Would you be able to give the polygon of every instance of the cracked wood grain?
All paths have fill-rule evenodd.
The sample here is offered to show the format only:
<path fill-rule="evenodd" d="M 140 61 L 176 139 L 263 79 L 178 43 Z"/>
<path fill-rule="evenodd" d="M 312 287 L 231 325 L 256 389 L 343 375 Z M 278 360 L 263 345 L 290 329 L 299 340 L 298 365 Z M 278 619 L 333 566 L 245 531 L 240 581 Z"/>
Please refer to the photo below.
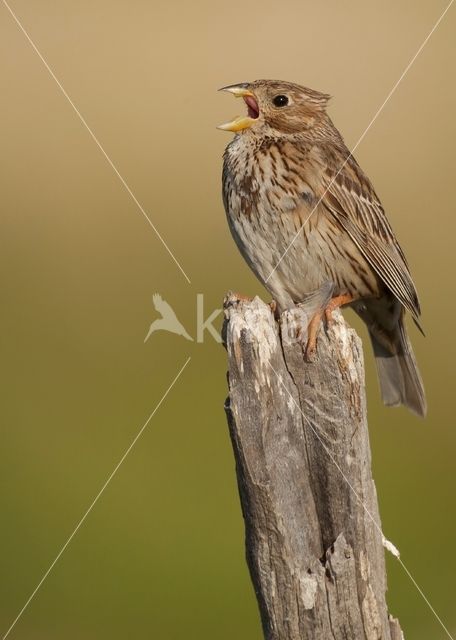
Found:
<path fill-rule="evenodd" d="M 385 600 L 386 579 L 380 520 L 375 486 L 371 471 L 371 457 L 367 425 L 362 348 L 356 333 L 346 325 L 340 313 L 335 313 L 332 325 L 320 334 L 317 353 L 313 362 L 305 362 L 301 345 L 296 339 L 297 328 L 305 325 L 305 309 L 295 309 L 282 315 L 279 328 L 269 307 L 260 300 L 243 301 L 230 294 L 225 301 L 224 337 L 229 359 L 229 396 L 226 407 L 235 460 L 240 499 L 245 523 L 247 560 L 261 615 L 265 640 L 399 640 L 403 637 L 398 621 L 389 616 Z"/>

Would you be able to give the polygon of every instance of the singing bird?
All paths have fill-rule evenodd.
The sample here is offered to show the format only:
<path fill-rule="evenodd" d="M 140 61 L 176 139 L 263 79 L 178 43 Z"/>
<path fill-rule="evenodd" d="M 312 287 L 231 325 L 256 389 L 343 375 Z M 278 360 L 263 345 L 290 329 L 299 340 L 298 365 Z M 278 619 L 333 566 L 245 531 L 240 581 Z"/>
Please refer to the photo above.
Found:
<path fill-rule="evenodd" d="M 339 306 L 350 305 L 367 325 L 374 352 L 383 401 L 388 406 L 404 405 L 420 416 L 426 413 L 425 393 L 404 322 L 405 311 L 409 311 L 419 328 L 420 305 L 405 257 L 370 181 L 351 154 L 327 113 L 328 95 L 289 82 L 268 80 L 226 86 L 221 89 L 244 99 L 248 113 L 218 127 L 236 134 L 225 150 L 223 170 L 223 199 L 230 229 L 238 248 L 252 270 L 272 295 L 280 312 L 306 300 L 308 295 L 330 284 L 330 298 L 324 308 L 319 308 L 309 323 L 306 354 L 312 357 L 323 317 L 330 321 L 331 312 Z"/>

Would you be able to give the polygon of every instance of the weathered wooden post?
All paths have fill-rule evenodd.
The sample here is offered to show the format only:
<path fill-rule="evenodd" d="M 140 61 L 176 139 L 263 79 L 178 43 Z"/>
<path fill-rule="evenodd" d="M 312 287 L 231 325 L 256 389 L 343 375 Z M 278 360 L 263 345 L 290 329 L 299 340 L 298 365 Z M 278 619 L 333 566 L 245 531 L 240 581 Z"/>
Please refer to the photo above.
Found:
<path fill-rule="evenodd" d="M 225 338 L 229 362 L 229 395 L 226 408 L 236 464 L 237 479 L 245 524 L 247 561 L 258 601 L 266 640 L 399 640 L 403 637 L 398 621 L 389 616 L 385 600 L 386 580 L 382 535 L 375 487 L 371 472 L 371 458 L 367 425 L 361 340 L 337 312 L 329 330 L 321 332 L 316 357 L 312 363 L 304 360 L 301 344 L 294 339 L 297 310 L 283 314 L 279 326 L 267 305 L 257 298 L 247 303 L 230 294 L 225 301 Z"/>

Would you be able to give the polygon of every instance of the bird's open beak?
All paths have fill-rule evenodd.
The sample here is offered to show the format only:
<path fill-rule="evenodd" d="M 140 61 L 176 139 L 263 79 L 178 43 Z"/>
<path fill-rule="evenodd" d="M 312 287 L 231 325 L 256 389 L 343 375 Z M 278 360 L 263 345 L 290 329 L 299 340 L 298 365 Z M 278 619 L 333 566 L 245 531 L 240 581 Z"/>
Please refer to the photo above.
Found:
<path fill-rule="evenodd" d="M 259 118 L 259 110 L 258 103 L 253 93 L 248 89 L 249 83 L 242 83 L 235 85 L 231 85 L 221 88 L 220 91 L 227 91 L 231 93 L 236 97 L 242 97 L 247 106 L 248 114 L 247 116 L 239 116 L 229 122 L 219 125 L 217 128 L 221 130 L 235 132 L 241 131 L 250 127 Z"/>

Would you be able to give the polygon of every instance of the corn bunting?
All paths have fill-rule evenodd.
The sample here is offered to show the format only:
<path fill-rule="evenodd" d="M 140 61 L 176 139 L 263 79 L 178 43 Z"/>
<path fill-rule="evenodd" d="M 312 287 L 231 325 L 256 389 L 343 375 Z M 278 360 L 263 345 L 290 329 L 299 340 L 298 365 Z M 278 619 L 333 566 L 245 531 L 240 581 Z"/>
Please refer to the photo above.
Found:
<path fill-rule="evenodd" d="M 273 297 L 280 312 L 306 300 L 309 295 L 330 285 L 330 298 L 323 308 L 317 310 L 309 324 L 306 352 L 309 357 L 315 349 L 317 334 L 323 315 L 330 321 L 331 310 L 349 304 L 366 324 L 372 341 L 384 404 L 392 406 L 403 404 L 419 415 L 425 416 L 426 404 L 423 386 L 404 324 L 405 310 L 409 311 L 418 325 L 420 305 L 404 254 L 393 232 L 371 183 L 349 151 L 326 111 L 329 96 L 288 82 L 259 80 L 222 88 L 246 102 L 247 114 L 219 127 L 237 133 L 224 153 L 223 182 L 223 198 L 231 233 L 245 260 Z"/>

